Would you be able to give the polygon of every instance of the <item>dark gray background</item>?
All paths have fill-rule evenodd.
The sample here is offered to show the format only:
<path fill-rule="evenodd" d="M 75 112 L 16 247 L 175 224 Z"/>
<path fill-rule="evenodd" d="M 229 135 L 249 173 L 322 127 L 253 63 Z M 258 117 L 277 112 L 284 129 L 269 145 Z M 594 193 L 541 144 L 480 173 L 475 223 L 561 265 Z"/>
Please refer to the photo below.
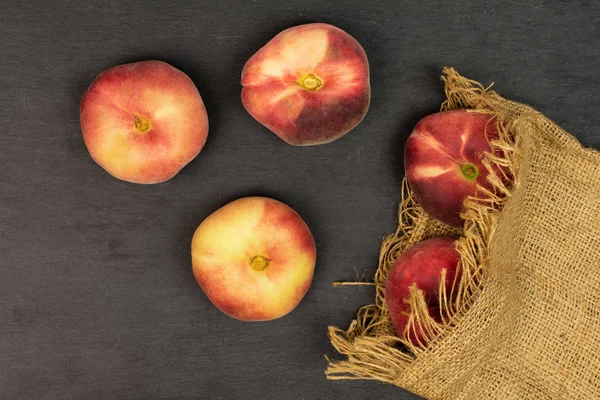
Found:
<path fill-rule="evenodd" d="M 522 1 L 492 2 L 380 2 L 320 0 L 239 2 L 235 0 L 162 2 L 18 2 L 0 1 L 0 399 L 416 399 L 411 394 L 391 386 L 365 381 L 331 382 L 324 378 L 324 354 L 335 355 L 325 335 L 328 324 L 347 327 L 358 307 L 373 300 L 373 292 L 363 287 L 331 288 L 332 280 L 369 280 L 376 267 L 381 236 L 394 229 L 403 167 L 403 144 L 418 119 L 437 110 L 443 98 L 439 77 L 443 65 L 453 65 L 463 74 L 487 83 L 494 81 L 500 94 L 536 106 L 587 145 L 600 148 L 600 8 L 596 2 Z M 204 151 L 170 182 L 149 187 L 114 180 L 90 159 L 80 133 L 78 111 L 80 96 L 99 72 L 119 63 L 161 58 L 187 73 L 198 86 L 208 109 L 211 130 Z M 281 29 L 312 21 L 330 22 L 346 30 L 364 46 L 371 64 L 372 106 L 364 122 L 342 139 L 330 144 L 307 148 L 290 147 L 252 119 L 241 106 L 239 78 L 245 61 Z M 214 210 L 237 197 L 259 194 L 286 201 L 306 219 L 317 241 L 318 259 L 313 285 L 299 308 L 284 318 L 266 323 L 241 323 L 222 314 L 211 305 L 192 277 L 189 249 L 192 234 L 199 223 Z"/>

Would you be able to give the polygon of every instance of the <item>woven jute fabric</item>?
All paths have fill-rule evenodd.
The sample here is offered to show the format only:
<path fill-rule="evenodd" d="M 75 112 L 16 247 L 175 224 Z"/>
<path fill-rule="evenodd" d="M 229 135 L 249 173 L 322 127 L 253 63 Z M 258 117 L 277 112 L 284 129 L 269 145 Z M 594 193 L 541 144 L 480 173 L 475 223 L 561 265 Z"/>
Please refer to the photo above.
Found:
<path fill-rule="evenodd" d="M 582 147 L 576 139 L 531 107 L 505 99 L 489 88 L 461 76 L 453 68 L 445 68 L 443 78 L 447 98 L 441 110 L 460 108 L 492 114 L 497 120 L 501 138 L 492 142 L 492 151 L 487 158 L 487 168 L 500 166 L 510 179 L 491 178 L 494 189 L 465 201 L 465 229 L 454 229 L 433 220 L 416 204 L 405 181 L 397 231 L 383 240 L 378 267 L 375 277 L 376 297 L 374 304 L 363 307 L 347 329 L 329 328 L 331 343 L 341 355 L 330 360 L 326 374 L 329 379 L 373 379 L 397 385 L 429 399 L 600 399 L 600 152 Z M 423 310 L 419 293 L 411 293 L 411 320 L 428 324 L 434 334 L 427 346 L 418 347 L 402 341 L 396 336 L 385 304 L 384 291 L 386 276 L 394 261 L 405 249 L 422 240 L 437 236 L 456 236 L 463 270 L 455 301 L 443 300 L 444 318 L 441 324 L 432 321 Z"/>

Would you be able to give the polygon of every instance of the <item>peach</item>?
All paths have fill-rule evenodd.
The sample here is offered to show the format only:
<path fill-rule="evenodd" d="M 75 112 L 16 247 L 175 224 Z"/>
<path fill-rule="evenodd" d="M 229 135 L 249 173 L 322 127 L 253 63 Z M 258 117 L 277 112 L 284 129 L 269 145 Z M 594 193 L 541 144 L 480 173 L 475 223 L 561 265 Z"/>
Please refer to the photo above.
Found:
<path fill-rule="evenodd" d="M 278 34 L 247 61 L 242 71 L 242 102 L 247 111 L 259 122 L 268 128 L 289 144 L 300 146 L 328 143 L 342 137 L 362 121 L 368 111 L 370 100 L 369 65 L 365 52 L 359 43 L 346 32 L 334 26 L 322 23 L 312 23 L 289 28 Z"/>
<path fill-rule="evenodd" d="M 423 291 L 429 314 L 435 321 L 441 322 L 441 315 L 439 301 L 439 293 L 442 276 L 442 270 L 446 269 L 446 278 L 444 282 L 446 293 L 452 299 L 452 287 L 456 279 L 460 278 L 461 273 L 459 268 L 460 256 L 455 247 L 453 238 L 434 238 L 423 241 L 408 249 L 400 255 L 388 273 L 385 288 L 385 300 L 395 329 L 398 335 L 417 346 L 426 344 L 426 337 L 432 336 L 423 326 L 416 324 L 408 328 L 410 307 L 408 301 L 410 294 L 410 286 L 415 285 Z"/>
<path fill-rule="evenodd" d="M 199 154 L 205 143 L 208 132 L 208 122 L 206 110 L 201 97 L 193 82 L 186 74 L 164 62 L 158 61 L 143 61 L 113 67 L 101 73 L 93 82 L 83 96 L 80 107 L 80 120 L 84 141 L 91 156 L 99 165 L 116 178 L 130 182 L 148 184 L 159 183 L 170 179 Z"/>
<path fill-rule="evenodd" d="M 246 197 L 234 201 L 217 210 L 203 221 L 194 234 L 191 248 L 193 272 L 198 283 L 211 302 L 224 313 L 236 319 L 246 321 L 262 321 L 275 319 L 286 315 L 298 305 L 311 285 L 316 259 L 316 251 L 314 239 L 306 223 L 292 208 L 278 201 L 263 197 Z"/>
<path fill-rule="evenodd" d="M 490 151 L 489 141 L 498 137 L 495 118 L 488 114 L 464 110 L 454 110 L 437 113 L 427 116 L 418 122 L 406 143 L 404 159 L 406 176 L 410 187 L 417 201 L 429 215 L 449 225 L 462 227 L 463 222 L 460 216 L 464 201 L 469 196 L 476 195 L 476 186 L 478 185 L 491 190 L 491 186 L 487 180 L 488 171 L 482 164 L 484 153 Z"/>

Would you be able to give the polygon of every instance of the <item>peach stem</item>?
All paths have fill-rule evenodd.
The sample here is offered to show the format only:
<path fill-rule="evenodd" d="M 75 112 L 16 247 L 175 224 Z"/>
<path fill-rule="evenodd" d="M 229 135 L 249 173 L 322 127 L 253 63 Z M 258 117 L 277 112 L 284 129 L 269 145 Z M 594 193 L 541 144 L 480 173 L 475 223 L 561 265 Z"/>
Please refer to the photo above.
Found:
<path fill-rule="evenodd" d="M 150 121 L 145 117 L 135 114 L 134 117 L 134 126 L 137 132 L 140 133 L 145 133 L 151 129 Z"/>
<path fill-rule="evenodd" d="M 479 171 L 476 165 L 468 163 L 465 163 L 460 165 L 460 169 L 462 173 L 465 178 L 471 181 L 475 181 L 479 175 Z"/>
<path fill-rule="evenodd" d="M 262 271 L 266 269 L 269 265 L 269 260 L 261 255 L 253 256 L 250 262 L 250 266 L 255 270 L 258 271 Z"/>
<path fill-rule="evenodd" d="M 305 89 L 306 90 L 310 91 L 314 91 L 318 90 L 323 87 L 323 83 L 321 79 L 313 74 L 307 74 L 303 76 L 298 80 L 298 85 Z"/>

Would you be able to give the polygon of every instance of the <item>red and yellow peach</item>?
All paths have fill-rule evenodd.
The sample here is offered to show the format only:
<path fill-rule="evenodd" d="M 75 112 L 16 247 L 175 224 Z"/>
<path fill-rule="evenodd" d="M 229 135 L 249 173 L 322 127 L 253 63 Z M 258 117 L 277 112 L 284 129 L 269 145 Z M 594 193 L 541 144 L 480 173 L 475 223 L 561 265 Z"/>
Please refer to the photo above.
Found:
<path fill-rule="evenodd" d="M 490 140 L 497 138 L 496 120 L 489 114 L 464 110 L 452 110 L 429 115 L 418 122 L 406 143 L 404 159 L 406 176 L 410 187 L 417 201 L 428 214 L 444 223 L 462 228 L 463 222 L 460 216 L 465 198 L 476 194 L 477 185 L 490 190 L 491 186 L 487 179 L 489 172 L 481 163 L 485 153 L 490 151 Z"/>
<path fill-rule="evenodd" d="M 306 294 L 311 284 L 316 260 L 316 251 L 314 239 L 304 220 L 290 207 L 278 201 L 263 197 L 245 197 L 232 202 L 217 210 L 203 221 L 194 234 L 191 248 L 193 272 L 198 283 L 211 302 L 220 310 L 233 318 L 245 321 L 262 321 L 275 319 L 284 316 L 295 308 Z"/>
<path fill-rule="evenodd" d="M 289 144 L 303 146 L 327 143 L 340 138 L 360 123 L 368 111 L 370 100 L 369 67 L 367 57 L 361 45 L 350 35 L 337 27 L 322 23 L 313 23 L 289 28 L 278 34 L 247 61 L 242 73 L 242 102 L 247 111 L 259 122 L 268 128 Z"/>
<path fill-rule="evenodd" d="M 208 120 L 206 110 L 198 90 L 188 76 L 165 62 L 157 61 L 143 61 L 113 67 L 101 73 L 83 95 L 80 107 L 80 120 L 84 141 L 91 156 L 99 165 L 116 178 L 130 182 L 149 184 L 162 182 L 171 178 L 200 153 L 205 143 L 208 132 Z"/>

